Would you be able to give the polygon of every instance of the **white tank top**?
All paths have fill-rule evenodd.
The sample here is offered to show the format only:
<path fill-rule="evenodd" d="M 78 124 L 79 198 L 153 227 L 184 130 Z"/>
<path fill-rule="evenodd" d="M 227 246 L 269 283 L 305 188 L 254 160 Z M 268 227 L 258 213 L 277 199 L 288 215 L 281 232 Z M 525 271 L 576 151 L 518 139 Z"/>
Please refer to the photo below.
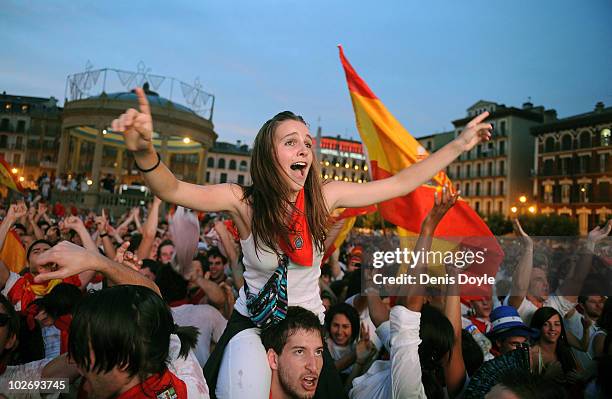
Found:
<path fill-rule="evenodd" d="M 289 261 L 287 280 L 287 291 L 289 306 L 299 306 L 311 311 L 318 316 L 322 324 L 324 323 L 324 308 L 320 295 L 319 287 L 320 267 L 323 255 L 314 246 L 313 251 L 313 265 L 309 267 L 301 266 Z M 278 266 L 278 259 L 274 252 L 267 247 L 260 245 L 256 254 L 253 236 L 251 233 L 246 240 L 240 240 L 243 254 L 243 263 L 245 267 L 244 278 L 252 294 L 257 295 L 272 275 Z M 242 286 L 234 308 L 241 314 L 248 317 L 249 313 L 246 304 L 246 294 Z"/>

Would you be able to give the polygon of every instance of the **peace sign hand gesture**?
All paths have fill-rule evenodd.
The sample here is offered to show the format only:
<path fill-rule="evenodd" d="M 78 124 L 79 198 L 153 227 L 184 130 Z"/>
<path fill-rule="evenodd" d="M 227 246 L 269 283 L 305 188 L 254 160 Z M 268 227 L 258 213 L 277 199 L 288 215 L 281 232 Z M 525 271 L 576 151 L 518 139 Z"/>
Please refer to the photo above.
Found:
<path fill-rule="evenodd" d="M 489 116 L 489 112 L 484 112 L 471 120 L 466 126 L 460 135 L 457 139 L 463 151 L 468 151 L 481 142 L 489 141 L 491 137 L 492 124 L 481 122 Z"/>
<path fill-rule="evenodd" d="M 153 152 L 152 136 L 153 128 L 150 106 L 146 94 L 142 88 L 136 88 L 135 92 L 137 96 L 139 105 L 139 110 L 131 108 L 112 122 L 112 131 L 123 132 L 127 150 L 134 152 Z"/>

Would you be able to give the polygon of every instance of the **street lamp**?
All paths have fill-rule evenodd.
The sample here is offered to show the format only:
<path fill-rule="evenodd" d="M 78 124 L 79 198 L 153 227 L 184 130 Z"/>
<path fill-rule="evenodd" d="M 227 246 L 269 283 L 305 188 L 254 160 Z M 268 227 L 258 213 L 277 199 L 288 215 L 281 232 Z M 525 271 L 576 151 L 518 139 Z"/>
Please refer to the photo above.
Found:
<path fill-rule="evenodd" d="M 524 195 L 521 195 L 519 198 L 519 202 L 523 203 L 522 204 L 526 203 L 527 199 L 528 198 Z"/>
<path fill-rule="evenodd" d="M 533 214 L 535 214 L 536 210 L 536 207 L 534 206 L 530 206 L 528 209 L 529 212 Z"/>
<path fill-rule="evenodd" d="M 516 214 L 518 210 L 516 206 L 512 206 L 511 208 L 511 212 L 515 214 Z"/>
<path fill-rule="evenodd" d="M 18 169 L 16 168 L 12 168 L 11 171 L 13 174 L 17 174 L 18 173 Z"/>

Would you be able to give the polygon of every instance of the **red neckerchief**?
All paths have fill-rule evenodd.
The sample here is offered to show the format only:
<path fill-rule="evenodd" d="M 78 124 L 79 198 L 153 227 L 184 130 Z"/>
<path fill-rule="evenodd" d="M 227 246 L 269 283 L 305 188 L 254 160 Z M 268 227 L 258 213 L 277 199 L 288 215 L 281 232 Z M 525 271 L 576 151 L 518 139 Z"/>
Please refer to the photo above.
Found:
<path fill-rule="evenodd" d="M 8 298 L 14 306 L 21 301 L 21 310 L 22 314 L 27 315 L 29 305 L 39 296 L 35 294 L 34 290 L 45 290 L 51 284 L 57 285 L 57 280 L 51 280 L 41 283 L 34 282 L 34 276 L 29 272 L 17 280 L 17 281 L 9 291 Z M 60 281 L 65 283 L 72 284 L 78 287 L 82 286 L 78 274 L 64 279 Z"/>
<path fill-rule="evenodd" d="M 189 303 L 195 305 L 197 305 L 201 303 L 201 302 L 204 298 L 206 294 L 205 293 L 201 288 L 198 288 L 198 289 L 191 293 Z"/>
<path fill-rule="evenodd" d="M 303 187 L 298 194 L 295 205 L 295 211 L 292 213 L 289 228 L 289 238 L 292 248 L 289 247 L 284 240 L 280 240 L 280 247 L 292 262 L 302 266 L 311 267 L 313 262 L 313 244 L 305 213 L 305 196 Z"/>
<path fill-rule="evenodd" d="M 168 399 L 188 399 L 186 384 L 167 369 L 161 374 L 156 374 L 148 378 L 142 383 L 136 385 L 114 399 L 155 399 L 159 398 Z M 84 390 L 85 379 L 82 380 L 77 397 L 79 399 L 88 399 L 88 394 Z"/>
<path fill-rule="evenodd" d="M 58 319 L 56 319 L 54 323 L 55 327 L 59 329 L 61 334 L 60 341 L 60 354 L 64 354 L 64 353 L 68 352 L 68 343 L 70 326 L 72 321 L 72 315 L 68 314 L 60 316 Z"/>
<path fill-rule="evenodd" d="M 187 300 L 189 299 L 185 298 L 184 299 L 173 301 L 169 303 L 169 306 L 172 307 L 176 307 L 191 303 Z"/>
<path fill-rule="evenodd" d="M 471 316 L 473 317 L 469 317 L 469 319 L 473 325 L 477 327 L 479 331 L 483 334 L 488 333 L 491 328 L 491 324 L 484 320 L 475 316 Z"/>

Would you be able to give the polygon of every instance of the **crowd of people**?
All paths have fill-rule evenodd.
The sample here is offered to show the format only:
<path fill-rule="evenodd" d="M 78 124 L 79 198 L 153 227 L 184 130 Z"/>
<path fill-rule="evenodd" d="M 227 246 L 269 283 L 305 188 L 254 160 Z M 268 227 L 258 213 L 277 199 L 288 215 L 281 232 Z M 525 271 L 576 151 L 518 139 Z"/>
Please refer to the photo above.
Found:
<path fill-rule="evenodd" d="M 302 118 L 285 111 L 264 124 L 255 141 L 252 164 L 253 186 L 224 185 L 198 186 L 179 181 L 161 161 L 151 144 L 152 121 L 145 94 L 138 89 L 139 110 L 132 109 L 113 122 L 113 130 L 122 131 L 145 181 L 155 195 L 146 210 L 135 208 L 118 216 L 105 209 L 91 210 L 55 203 L 44 187 L 51 178 L 42 178 L 38 194 L 0 210 L 0 248 L 18 243 L 25 249 L 25 257 L 6 257 L 0 265 L 0 397 L 147 398 L 529 398 L 602 398 L 611 397 L 612 353 L 612 300 L 600 295 L 571 296 L 559 287 L 551 295 L 546 267 L 533 259 L 534 242 L 515 221 L 515 231 L 522 249 L 516 257 L 508 296 L 462 296 L 454 285 L 434 297 L 423 285 L 409 286 L 405 296 L 388 297 L 371 288 L 362 293 L 362 276 L 366 268 L 363 247 L 350 238 L 326 260 L 322 258 L 335 239 L 326 232 L 332 209 L 365 206 L 409 193 L 466 150 L 489 138 L 490 125 L 484 122 L 486 113 L 474 119 L 454 143 L 395 176 L 363 185 L 342 182 L 320 183 L 308 128 Z M 436 228 L 460 195 L 444 188 L 436 194 L 433 207 L 425 219 L 414 247 L 426 251 L 431 247 Z M 591 231 L 577 258 L 579 268 L 593 264 L 612 227 L 611 221 Z M 51 380 L 69 381 L 64 393 L 19 392 L 16 382 Z M 574 274 L 560 285 L 575 284 L 579 272 Z M 417 264 L 415 270 L 427 272 L 427 264 Z M 447 273 L 458 273 L 451 265 Z"/>

